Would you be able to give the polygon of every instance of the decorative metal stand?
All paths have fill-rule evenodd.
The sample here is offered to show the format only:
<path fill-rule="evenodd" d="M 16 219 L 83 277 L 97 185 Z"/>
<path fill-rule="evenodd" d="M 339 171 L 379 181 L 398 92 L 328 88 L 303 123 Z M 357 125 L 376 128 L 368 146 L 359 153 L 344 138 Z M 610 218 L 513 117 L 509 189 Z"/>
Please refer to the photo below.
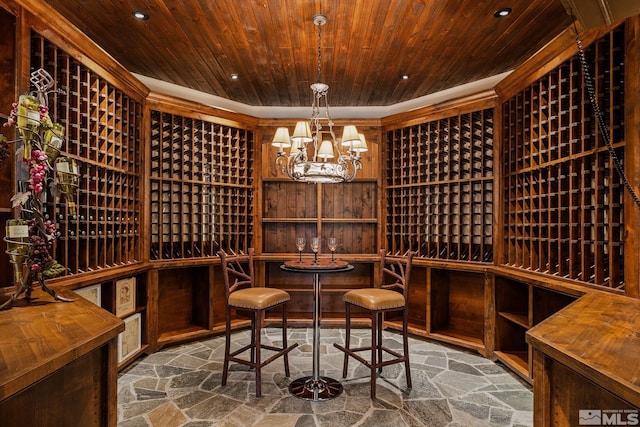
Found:
<path fill-rule="evenodd" d="M 49 253 L 51 242 L 55 237 L 55 225 L 44 218 L 44 203 L 48 189 L 55 196 L 63 192 L 70 210 L 74 209 L 74 200 L 78 182 L 78 174 L 75 159 L 57 158 L 64 139 L 64 129 L 61 125 L 52 123 L 48 114 L 48 94 L 52 92 L 54 81 L 46 71 L 40 69 L 33 72 L 30 80 L 36 90 L 30 94 L 21 96 L 19 102 L 13 105 L 14 109 L 5 127 L 15 125 L 20 135 L 21 146 L 24 161 L 29 165 L 30 183 L 27 189 L 23 189 L 12 198 L 15 207 L 22 206 L 21 219 L 8 221 L 6 242 L 8 255 L 14 267 L 14 282 L 18 289 L 9 299 L 0 305 L 0 310 L 10 308 L 22 295 L 27 300 L 31 300 L 34 285 L 39 285 L 42 290 L 58 301 L 70 302 L 74 300 L 61 297 L 44 283 L 46 279 L 62 274 L 65 270 Z M 55 164 L 56 175 L 50 176 Z M 24 273 L 25 265 L 28 271 Z"/>

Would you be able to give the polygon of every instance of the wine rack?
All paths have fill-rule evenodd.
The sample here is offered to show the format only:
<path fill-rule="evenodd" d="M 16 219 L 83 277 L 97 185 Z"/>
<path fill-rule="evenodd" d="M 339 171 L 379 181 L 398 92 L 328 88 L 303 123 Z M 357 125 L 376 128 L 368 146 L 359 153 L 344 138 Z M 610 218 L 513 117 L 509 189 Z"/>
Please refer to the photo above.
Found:
<path fill-rule="evenodd" d="M 575 55 L 502 104 L 503 134 L 504 225 L 505 249 L 502 264 L 617 289 L 624 289 L 623 246 L 624 233 L 623 200 L 623 185 L 613 163 L 608 149 L 597 125 L 584 83 L 580 60 Z M 622 161 L 624 157 L 624 24 L 586 48 L 585 53 L 594 82 L 598 101 L 617 156 Z"/>
<path fill-rule="evenodd" d="M 493 262 L 493 109 L 485 109 L 388 131 L 387 175 L 386 182 L 387 225 L 386 236 L 389 249 L 394 253 L 405 253 L 410 250 L 416 251 L 419 257 L 449 260 L 460 260 L 478 262 Z"/>
<path fill-rule="evenodd" d="M 46 39 L 34 32 L 31 38 L 31 68 L 44 68 L 56 81 L 55 92 L 49 93 L 49 108 L 51 117 L 64 126 L 66 138 L 61 150 L 62 155 L 75 159 L 79 165 L 80 175 L 75 211 L 66 200 L 53 200 L 50 194 L 46 204 L 47 214 L 57 224 L 59 236 L 53 248 L 56 260 L 66 267 L 68 275 L 130 264 L 138 261 L 140 196 L 141 172 L 140 146 L 141 104 L 107 81 Z"/>
<path fill-rule="evenodd" d="M 151 110 L 151 207 L 151 260 L 211 257 L 221 248 L 231 253 L 246 252 L 252 241 L 253 189 L 253 132 L 207 121 L 155 110 Z"/>

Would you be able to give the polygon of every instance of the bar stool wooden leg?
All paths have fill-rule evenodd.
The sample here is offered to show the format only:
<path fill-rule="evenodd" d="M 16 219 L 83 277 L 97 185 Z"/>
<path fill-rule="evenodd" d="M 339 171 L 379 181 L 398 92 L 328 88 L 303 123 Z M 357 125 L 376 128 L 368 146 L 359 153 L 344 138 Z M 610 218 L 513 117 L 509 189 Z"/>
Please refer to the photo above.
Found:
<path fill-rule="evenodd" d="M 288 348 L 287 339 L 287 303 L 283 304 L 282 323 L 282 337 L 283 343 L 282 348 Z M 284 360 L 285 376 L 288 377 L 290 376 L 289 362 L 288 357 L 288 352 L 285 352 L 283 358 Z"/>
<path fill-rule="evenodd" d="M 255 335 L 254 347 L 255 351 L 255 358 L 254 362 L 256 381 L 256 397 L 261 397 L 261 369 L 262 365 L 261 358 L 261 340 L 262 318 L 262 311 L 258 310 L 255 314 L 256 320 L 255 329 L 254 327 Z"/>
<path fill-rule="evenodd" d="M 376 392 L 376 388 L 377 370 L 379 361 L 376 360 L 378 351 L 378 345 L 381 344 L 377 342 L 378 340 L 378 317 L 377 312 L 371 312 L 371 320 L 372 324 L 371 329 L 371 354 L 370 377 L 370 394 L 372 399 L 375 399 Z"/>
<path fill-rule="evenodd" d="M 409 353 L 408 340 L 408 310 L 405 310 L 403 316 L 403 344 L 405 363 L 404 361 L 405 366 L 406 380 L 407 388 L 410 389 L 412 388 L 411 376 L 410 367 Z"/>
<path fill-rule="evenodd" d="M 222 382 L 222 386 L 225 386 L 227 382 L 228 371 L 229 365 L 230 352 L 231 336 L 231 319 L 230 310 L 231 309 L 227 308 L 226 313 L 226 320 L 225 343 L 225 351 L 223 367 Z"/>
<path fill-rule="evenodd" d="M 371 314 L 377 317 L 378 328 L 377 331 L 378 337 L 377 341 L 378 359 L 377 358 L 378 364 L 378 373 L 380 374 L 382 371 L 383 349 L 383 336 L 382 338 L 383 330 L 383 312 L 375 312 Z M 373 334 L 373 329 L 372 332 Z"/>
<path fill-rule="evenodd" d="M 346 302 L 345 306 L 346 320 L 346 330 L 345 343 L 345 347 L 348 351 L 350 348 L 351 322 L 350 311 L 350 304 Z M 348 364 L 348 354 L 346 351 L 344 356 L 343 371 L 343 378 L 347 378 Z"/>

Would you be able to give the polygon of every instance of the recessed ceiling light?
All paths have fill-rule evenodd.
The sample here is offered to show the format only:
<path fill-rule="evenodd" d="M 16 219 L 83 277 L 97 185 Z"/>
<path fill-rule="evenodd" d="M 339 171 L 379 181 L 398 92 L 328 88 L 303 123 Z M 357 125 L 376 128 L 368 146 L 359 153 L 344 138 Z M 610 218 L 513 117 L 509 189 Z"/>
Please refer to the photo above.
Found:
<path fill-rule="evenodd" d="M 234 73 L 235 74 L 231 74 L 230 76 L 232 80 L 236 80 L 239 79 L 239 75 Z"/>
<path fill-rule="evenodd" d="M 500 9 L 499 9 L 494 13 L 494 17 L 498 18 L 502 18 L 508 16 L 512 11 L 512 9 L 510 8 L 502 8 Z"/>
<path fill-rule="evenodd" d="M 403 74 L 402 76 L 401 74 L 401 79 L 404 80 L 408 80 L 410 77 L 410 75 L 408 74 Z"/>
<path fill-rule="evenodd" d="M 141 11 L 134 11 L 132 13 L 135 18 L 141 20 L 148 20 L 149 18 L 149 16 L 145 13 Z"/>

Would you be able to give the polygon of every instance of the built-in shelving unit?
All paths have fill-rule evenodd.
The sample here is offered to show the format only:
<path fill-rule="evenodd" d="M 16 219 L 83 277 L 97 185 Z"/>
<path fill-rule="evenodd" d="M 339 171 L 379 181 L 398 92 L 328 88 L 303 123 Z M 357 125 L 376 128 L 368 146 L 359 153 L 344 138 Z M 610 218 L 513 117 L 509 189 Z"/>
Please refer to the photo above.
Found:
<path fill-rule="evenodd" d="M 151 202 L 151 260 L 168 260 L 211 257 L 221 248 L 231 252 L 246 251 L 252 240 L 253 190 L 253 132 L 209 121 L 161 111 L 151 110 L 151 180 L 150 184 Z"/>
<path fill-rule="evenodd" d="M 210 110 L 201 105 L 202 111 L 193 112 L 193 104 L 185 109 L 185 101 L 156 97 L 148 105 L 150 120 L 149 178 L 150 208 L 150 230 L 149 261 L 157 266 L 149 272 L 149 297 L 155 316 L 149 332 L 151 345 L 154 350 L 163 346 L 211 335 L 215 329 L 223 324 L 224 285 L 219 270 L 217 251 L 224 250 L 229 253 L 246 253 L 253 243 L 254 189 L 254 133 L 248 126 L 209 114 Z"/>
<path fill-rule="evenodd" d="M 296 253 L 295 241 L 297 236 L 304 237 L 308 243 L 312 237 L 319 236 L 322 240 L 321 253 L 328 253 L 327 242 L 328 237 L 337 237 L 339 246 L 336 253 L 343 254 L 374 254 L 377 246 L 377 180 L 358 180 L 354 182 L 342 184 L 321 184 L 313 185 L 287 180 L 270 180 L 263 180 L 263 206 L 262 210 L 263 238 L 263 253 Z M 309 254 L 308 244 L 305 250 Z"/>
<path fill-rule="evenodd" d="M 500 263 L 523 269 L 616 289 L 624 289 L 623 247 L 624 233 L 623 186 L 601 133 L 598 129 L 583 81 L 580 61 L 576 56 L 555 68 L 503 104 L 503 139 L 504 221 L 505 251 Z M 597 98 L 617 156 L 624 161 L 624 24 L 586 48 L 586 55 L 597 93 Z"/>
<path fill-rule="evenodd" d="M 405 253 L 410 250 L 415 251 L 420 258 L 485 262 L 493 262 L 493 108 L 458 114 L 447 117 L 389 131 L 387 135 L 389 145 L 386 161 L 386 238 L 388 246 L 393 253 Z"/>
<path fill-rule="evenodd" d="M 7 220 L 13 218 L 13 212 L 11 198 L 15 189 L 15 171 L 11 160 L 14 156 L 15 144 L 9 144 L 9 156 L 0 166 L 0 211 L 0 255 L 0 271 L 11 272 L 13 268 L 8 256 L 4 256 L 7 246 L 4 240 L 6 236 L 5 224 Z M 15 17 L 0 7 L 0 36 L 3 41 L 0 56 L 3 62 L 10 63 L 14 60 L 16 46 Z M 16 101 L 14 84 L 16 72 L 12 67 L 3 67 L 0 71 L 0 99 L 1 113 L 7 114 L 11 104 Z M 0 289 L 6 287 L 13 286 L 12 280 L 13 274 L 6 273 L 0 281 Z M 14 138 L 14 129 L 7 128 L 0 126 L 0 132 L 9 140 Z"/>
<path fill-rule="evenodd" d="M 31 69 L 44 68 L 54 79 L 56 92 L 49 93 L 49 109 L 51 117 L 64 126 L 66 138 L 60 154 L 77 160 L 80 177 L 77 198 L 70 203 L 62 196 L 55 200 L 49 193 L 46 205 L 48 215 L 56 223 L 59 233 L 54 249 L 57 260 L 67 268 L 67 275 L 79 274 L 106 268 L 124 266 L 140 261 L 139 250 L 141 199 L 141 154 L 140 150 L 141 104 L 40 35 L 33 33 L 31 39 Z M 75 203 L 75 213 L 70 207 Z"/>

